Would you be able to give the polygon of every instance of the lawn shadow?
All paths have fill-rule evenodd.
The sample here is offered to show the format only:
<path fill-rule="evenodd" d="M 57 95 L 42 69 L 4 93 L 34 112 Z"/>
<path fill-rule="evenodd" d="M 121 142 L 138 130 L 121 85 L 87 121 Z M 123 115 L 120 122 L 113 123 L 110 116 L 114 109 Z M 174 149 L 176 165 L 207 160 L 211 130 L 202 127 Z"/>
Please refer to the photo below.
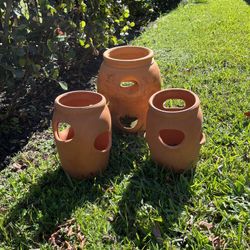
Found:
<path fill-rule="evenodd" d="M 133 241 L 139 249 L 143 249 L 149 240 L 157 244 L 162 245 L 163 243 L 163 234 L 167 234 L 172 239 L 178 238 L 180 246 L 184 247 L 186 243 L 184 235 L 182 235 L 181 229 L 177 230 L 173 228 L 174 223 L 178 223 L 178 219 L 185 206 L 188 202 L 190 198 L 190 185 L 192 184 L 194 175 L 194 170 L 189 170 L 185 173 L 179 174 L 174 173 L 169 170 L 164 169 L 156 165 L 152 160 L 147 160 L 144 165 L 140 167 L 133 177 L 131 178 L 130 183 L 123 194 L 123 196 L 119 204 L 119 213 L 117 213 L 112 227 L 118 236 L 118 240 L 122 242 L 123 240 Z"/>
<path fill-rule="evenodd" d="M 41 243 L 46 242 L 58 226 L 72 217 L 72 213 L 78 208 L 83 206 L 87 202 L 97 202 L 98 198 L 102 197 L 106 190 L 112 187 L 114 178 L 119 183 L 123 179 L 125 174 L 128 174 L 133 166 L 133 162 L 142 156 L 143 152 L 141 147 L 144 142 L 143 138 L 138 137 L 131 135 L 125 135 L 113 133 L 113 145 L 110 157 L 110 163 L 106 170 L 103 174 L 91 179 L 87 179 L 82 181 L 78 181 L 68 178 L 60 168 L 53 171 L 48 170 L 48 172 L 41 176 L 35 184 L 31 186 L 26 194 L 13 206 L 5 217 L 3 224 L 4 228 L 0 226 L 0 241 L 4 239 L 9 242 L 14 249 L 25 249 L 31 246 L 35 247 L 39 247 Z M 133 154 L 128 152 L 133 144 Z"/>
<path fill-rule="evenodd" d="M 244 0 L 246 3 L 250 5 L 250 0 Z"/>

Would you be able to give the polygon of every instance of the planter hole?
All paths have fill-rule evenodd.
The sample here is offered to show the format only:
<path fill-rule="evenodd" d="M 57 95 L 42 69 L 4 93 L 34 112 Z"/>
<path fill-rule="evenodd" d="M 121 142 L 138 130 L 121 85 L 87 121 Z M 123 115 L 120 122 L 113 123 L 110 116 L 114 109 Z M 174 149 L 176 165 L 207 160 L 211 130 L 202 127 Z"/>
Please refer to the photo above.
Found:
<path fill-rule="evenodd" d="M 59 140 L 66 141 L 71 140 L 74 136 L 74 131 L 72 127 L 68 123 L 64 122 L 60 122 L 59 124 L 58 122 L 58 130 L 57 128 L 58 137 L 61 139 Z"/>
<path fill-rule="evenodd" d="M 159 132 L 159 138 L 162 143 L 168 146 L 170 146 L 172 147 L 180 145 L 184 139 L 185 136 L 183 132 L 178 130 L 172 129 L 164 129 Z"/>
<path fill-rule="evenodd" d="M 135 86 L 137 83 L 133 81 L 123 81 L 125 82 L 121 82 L 120 85 L 122 88 L 129 88 Z"/>
<path fill-rule="evenodd" d="M 131 129 L 135 128 L 138 122 L 138 118 L 137 117 L 123 116 L 125 117 L 120 117 L 120 119 L 119 120 L 121 125 L 126 129 Z"/>
<path fill-rule="evenodd" d="M 109 131 L 107 131 L 97 136 L 94 143 L 94 146 L 97 150 L 102 151 L 108 150 L 109 146 L 110 148 L 111 136 Z"/>
<path fill-rule="evenodd" d="M 138 90 L 139 86 L 137 82 L 133 81 L 129 80 L 131 81 L 124 81 L 120 82 L 120 86 L 122 90 L 123 91 L 129 93 L 127 94 L 132 94 Z"/>
<path fill-rule="evenodd" d="M 181 109 L 185 108 L 186 105 L 184 100 L 180 99 L 167 99 L 163 104 L 163 108 L 168 109 Z"/>

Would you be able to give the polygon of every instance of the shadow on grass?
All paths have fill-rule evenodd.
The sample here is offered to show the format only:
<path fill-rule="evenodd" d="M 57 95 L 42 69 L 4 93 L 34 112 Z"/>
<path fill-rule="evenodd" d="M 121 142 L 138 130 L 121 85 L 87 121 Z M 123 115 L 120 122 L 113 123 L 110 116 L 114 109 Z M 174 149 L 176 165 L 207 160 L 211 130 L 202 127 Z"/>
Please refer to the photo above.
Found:
<path fill-rule="evenodd" d="M 119 183 L 124 179 L 124 175 L 131 173 L 132 176 L 119 204 L 119 213 L 115 215 L 112 225 L 117 241 L 132 241 L 137 247 L 142 248 L 146 246 L 149 240 L 161 245 L 163 233 L 172 238 L 178 238 L 184 240 L 179 242 L 181 246 L 185 246 L 185 239 L 180 230 L 173 229 L 173 225 L 178 222 L 179 217 L 190 197 L 189 189 L 193 179 L 193 170 L 183 174 L 174 174 L 167 170 L 157 167 L 149 158 L 147 149 L 144 138 L 138 136 L 113 133 L 113 145 L 110 158 L 110 163 L 106 171 L 100 176 L 82 181 L 69 180 L 62 170 L 49 171 L 39 178 L 37 183 L 31 186 L 29 190 L 6 215 L 3 225 L 5 229 L 0 228 L 0 240 L 7 242 L 14 249 L 37 247 L 46 242 L 57 227 L 68 219 L 72 218 L 72 214 L 76 209 L 84 206 L 86 202 L 95 203 L 106 193 L 104 192 L 112 187 L 114 182 Z"/>
<path fill-rule="evenodd" d="M 246 3 L 250 5 L 250 0 L 244 0 Z"/>
<path fill-rule="evenodd" d="M 132 241 L 141 249 L 149 245 L 146 245 L 149 240 L 162 246 L 163 242 L 163 233 L 172 239 L 178 238 L 179 244 L 182 248 L 186 245 L 185 238 L 182 234 L 181 228 L 173 228 L 173 225 L 178 222 L 179 217 L 190 197 L 190 186 L 193 182 L 194 170 L 190 170 L 182 174 L 176 174 L 161 168 L 150 160 L 148 160 L 134 175 L 131 179 L 130 183 L 123 194 L 123 197 L 119 203 L 119 213 L 117 214 L 113 224 L 113 228 L 118 236 L 118 241 Z"/>
<path fill-rule="evenodd" d="M 71 218 L 72 214 L 78 207 L 82 207 L 87 202 L 95 203 L 98 198 L 102 197 L 106 190 L 112 186 L 112 180 L 116 179 L 118 183 L 122 181 L 124 175 L 129 173 L 133 165 L 133 161 L 137 161 L 143 154 L 143 146 L 144 142 L 143 138 L 130 135 L 120 135 L 113 133 L 113 145 L 110 157 L 110 163 L 107 169 L 103 174 L 92 179 L 87 179 L 83 181 L 69 180 L 62 170 L 58 169 L 54 171 L 49 171 L 39 178 L 37 183 L 31 186 L 28 191 L 6 215 L 2 228 L 0 223 L 0 241 L 5 241 L 14 249 L 30 249 L 30 247 L 37 247 L 43 242 L 47 242 L 50 235 L 54 232 L 58 225 L 62 223 L 67 219 Z"/>

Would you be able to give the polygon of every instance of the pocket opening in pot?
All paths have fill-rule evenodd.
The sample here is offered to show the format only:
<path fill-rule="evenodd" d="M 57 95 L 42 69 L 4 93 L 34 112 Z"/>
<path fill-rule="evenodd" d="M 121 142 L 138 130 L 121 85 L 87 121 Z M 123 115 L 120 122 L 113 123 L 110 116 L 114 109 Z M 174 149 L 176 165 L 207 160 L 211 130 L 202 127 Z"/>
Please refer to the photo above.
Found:
<path fill-rule="evenodd" d="M 94 142 L 94 147 L 99 151 L 103 151 L 101 152 L 107 151 L 109 150 L 111 143 L 111 133 L 108 131 L 102 133 L 97 136 Z"/>
<path fill-rule="evenodd" d="M 130 130 L 128 129 L 133 129 L 137 126 L 138 122 L 138 118 L 136 117 L 132 117 L 127 115 L 119 118 L 120 125 L 124 128 Z"/>
<path fill-rule="evenodd" d="M 64 142 L 71 141 L 73 139 L 74 135 L 74 130 L 70 124 L 66 122 L 59 122 L 57 125 L 57 132 L 58 138 L 62 141 L 66 141 Z"/>
<path fill-rule="evenodd" d="M 171 147 L 176 147 L 180 145 L 183 141 L 185 137 L 184 133 L 182 131 L 174 129 L 164 129 L 159 132 L 159 139 L 163 145 Z"/>

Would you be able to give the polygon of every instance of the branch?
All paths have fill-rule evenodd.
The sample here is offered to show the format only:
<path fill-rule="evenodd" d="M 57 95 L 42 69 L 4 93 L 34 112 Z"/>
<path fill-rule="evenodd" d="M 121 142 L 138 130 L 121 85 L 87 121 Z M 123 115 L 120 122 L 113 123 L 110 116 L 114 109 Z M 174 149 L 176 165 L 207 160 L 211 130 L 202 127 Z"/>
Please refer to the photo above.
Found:
<path fill-rule="evenodd" d="M 9 32 L 9 23 L 10 15 L 13 3 L 13 0 L 7 0 L 6 7 L 6 11 L 4 23 L 4 29 L 5 43 L 7 43 Z"/>

